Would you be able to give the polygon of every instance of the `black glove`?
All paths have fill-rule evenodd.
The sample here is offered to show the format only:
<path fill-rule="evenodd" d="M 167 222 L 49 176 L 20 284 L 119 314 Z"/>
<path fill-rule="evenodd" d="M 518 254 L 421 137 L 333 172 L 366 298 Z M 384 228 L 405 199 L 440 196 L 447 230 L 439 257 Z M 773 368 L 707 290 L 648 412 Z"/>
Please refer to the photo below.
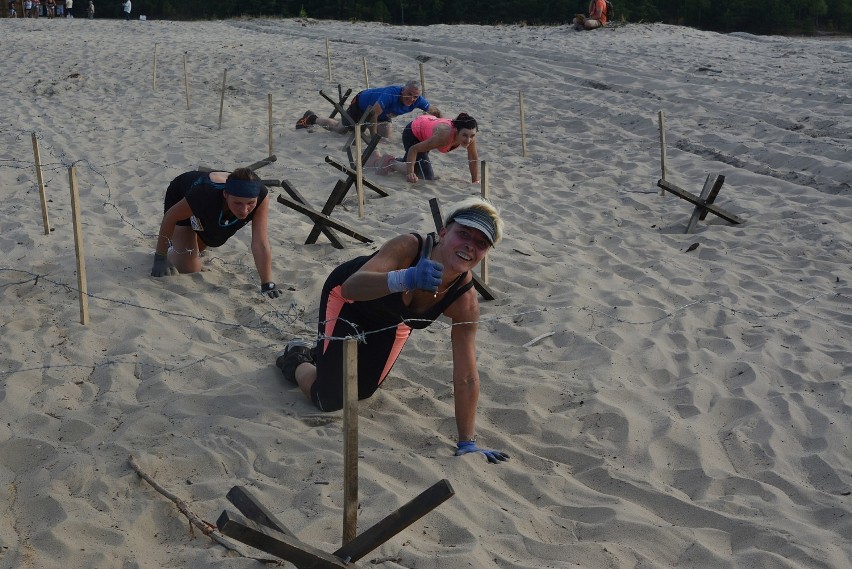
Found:
<path fill-rule="evenodd" d="M 155 253 L 154 256 L 154 262 L 150 276 L 157 277 L 169 276 L 177 274 L 177 269 L 169 263 L 167 255 L 162 255 Z"/>
<path fill-rule="evenodd" d="M 282 293 L 280 289 L 276 287 L 275 282 L 266 282 L 261 285 L 261 294 L 264 294 L 271 298 L 278 298 Z"/>

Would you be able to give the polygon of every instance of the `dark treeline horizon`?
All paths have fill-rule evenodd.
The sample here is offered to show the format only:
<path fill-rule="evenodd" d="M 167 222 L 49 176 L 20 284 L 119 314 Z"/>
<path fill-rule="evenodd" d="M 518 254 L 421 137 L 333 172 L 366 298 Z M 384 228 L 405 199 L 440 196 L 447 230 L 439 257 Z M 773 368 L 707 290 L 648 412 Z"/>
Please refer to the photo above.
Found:
<path fill-rule="evenodd" d="M 320 19 L 380 22 L 390 24 L 419 25 L 442 24 L 505 24 L 558 25 L 569 23 L 575 13 L 587 12 L 588 0 L 413 0 L 133 0 L 133 18 L 143 15 L 150 19 L 188 20 L 223 19 L 238 17 L 305 17 Z M 614 0 L 616 22 L 662 22 L 721 32 L 743 31 L 758 34 L 807 34 L 821 32 L 852 33 L 852 0 Z M 97 15 L 101 17 L 122 17 L 122 0 L 95 0 Z"/>

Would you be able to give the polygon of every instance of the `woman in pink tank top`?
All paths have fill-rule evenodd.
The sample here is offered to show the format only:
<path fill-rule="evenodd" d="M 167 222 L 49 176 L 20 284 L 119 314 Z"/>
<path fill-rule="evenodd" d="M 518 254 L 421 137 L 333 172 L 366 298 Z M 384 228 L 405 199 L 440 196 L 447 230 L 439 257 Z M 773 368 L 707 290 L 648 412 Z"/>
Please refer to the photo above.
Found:
<path fill-rule="evenodd" d="M 476 120 L 466 113 L 460 113 L 454 120 L 425 115 L 419 116 L 406 126 L 401 135 L 406 157 L 395 159 L 389 155 L 382 156 L 379 152 L 374 152 L 366 167 L 375 167 L 380 174 L 385 175 L 391 170 L 406 174 L 408 182 L 414 183 L 420 178 L 431 180 L 436 179 L 429 156 L 431 150 L 436 149 L 443 154 L 458 148 L 466 148 L 468 157 L 468 164 L 472 183 L 479 183 L 479 161 L 476 143 L 478 127 Z"/>

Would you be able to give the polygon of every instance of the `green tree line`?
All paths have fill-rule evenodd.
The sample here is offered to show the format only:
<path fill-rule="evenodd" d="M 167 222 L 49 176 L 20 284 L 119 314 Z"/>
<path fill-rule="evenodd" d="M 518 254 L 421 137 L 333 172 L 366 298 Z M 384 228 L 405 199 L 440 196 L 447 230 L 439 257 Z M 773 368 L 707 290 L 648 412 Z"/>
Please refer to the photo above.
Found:
<path fill-rule="evenodd" d="M 306 16 L 317 19 L 372 21 L 394 24 L 425 25 L 442 23 L 559 25 L 570 22 L 574 14 L 587 11 L 589 0 L 248 0 L 133 0 L 133 15 L 143 14 L 152 19 L 192 20 L 197 19 L 221 19 L 245 16 L 292 17 Z M 616 21 L 633 22 L 662 22 L 721 32 L 742 31 L 764 34 L 829 32 L 852 33 L 852 0 L 614 0 Z M 98 16 L 105 17 L 121 17 L 121 0 L 97 0 Z"/>

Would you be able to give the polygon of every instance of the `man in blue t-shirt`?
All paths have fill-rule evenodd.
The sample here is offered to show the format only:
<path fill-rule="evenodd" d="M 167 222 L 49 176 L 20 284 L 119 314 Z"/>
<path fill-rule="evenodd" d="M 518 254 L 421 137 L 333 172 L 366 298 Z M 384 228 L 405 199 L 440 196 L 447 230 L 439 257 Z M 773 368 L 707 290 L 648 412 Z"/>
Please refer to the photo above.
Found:
<path fill-rule="evenodd" d="M 347 110 L 353 121 L 362 122 L 370 129 L 371 134 L 379 134 L 386 139 L 390 136 L 392 118 L 411 112 L 416 108 L 439 118 L 442 116 L 441 111 L 421 95 L 421 86 L 418 81 L 412 80 L 402 86 L 390 86 L 363 90 L 354 97 Z M 346 118 L 340 121 L 332 118 L 318 117 L 313 111 L 307 111 L 297 123 L 296 129 L 307 128 L 316 124 L 340 134 L 347 133 L 353 126 Z"/>

